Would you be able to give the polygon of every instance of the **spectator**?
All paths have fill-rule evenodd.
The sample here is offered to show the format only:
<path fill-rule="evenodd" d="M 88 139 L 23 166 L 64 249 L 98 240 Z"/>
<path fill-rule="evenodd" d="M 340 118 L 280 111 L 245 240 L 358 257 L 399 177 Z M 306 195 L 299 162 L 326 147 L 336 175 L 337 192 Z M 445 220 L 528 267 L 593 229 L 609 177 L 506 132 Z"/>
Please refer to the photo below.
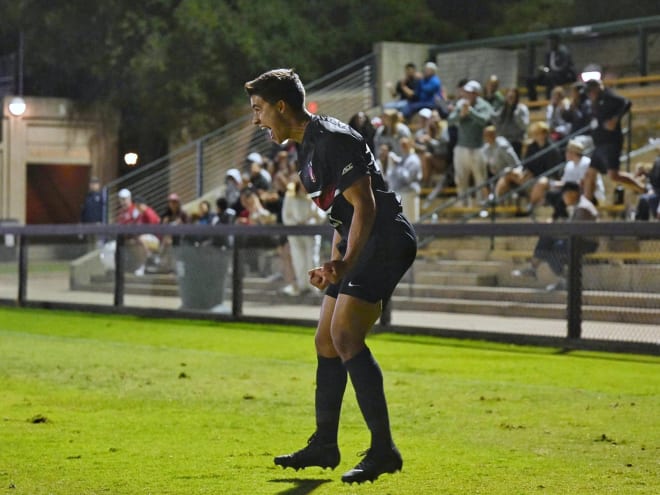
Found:
<path fill-rule="evenodd" d="M 651 169 L 647 172 L 642 170 L 640 173 L 648 177 L 648 192 L 639 197 L 637 206 L 635 220 L 649 220 L 653 218 L 660 220 L 660 139 L 651 140 L 657 147 L 659 154 L 655 160 Z"/>
<path fill-rule="evenodd" d="M 361 111 L 352 116 L 347 124 L 360 133 L 364 138 L 369 148 L 373 152 L 375 152 L 374 141 L 376 129 L 371 122 L 371 120 L 365 112 Z"/>
<path fill-rule="evenodd" d="M 400 139 L 400 147 L 402 151 L 402 155 L 393 167 L 389 167 L 386 179 L 390 189 L 400 195 L 404 216 L 414 223 L 419 219 L 420 207 L 419 202 L 420 182 L 422 173 L 420 157 L 417 155 L 411 138 L 405 137 Z"/>
<path fill-rule="evenodd" d="M 566 206 L 562 200 L 562 188 L 565 183 L 570 182 L 581 184 L 585 174 L 589 167 L 591 161 L 589 157 L 584 155 L 584 146 L 580 141 L 573 139 L 568 144 L 565 153 L 566 160 L 562 176 L 559 180 L 553 180 L 547 177 L 541 177 L 532 188 L 530 195 L 530 203 L 532 208 L 545 202 L 553 207 L 553 219 L 564 218 L 568 217 Z M 599 191 L 598 195 L 602 200 L 604 197 L 604 187 L 601 179 L 599 182 Z"/>
<path fill-rule="evenodd" d="M 100 186 L 100 182 L 97 177 L 92 177 L 89 182 L 88 191 L 83 202 L 81 209 L 81 223 L 99 224 L 104 222 L 104 201 Z M 104 243 L 103 239 L 92 234 L 86 236 L 89 249 L 101 248 Z"/>
<path fill-rule="evenodd" d="M 294 274 L 294 282 L 284 287 L 281 291 L 286 295 L 295 296 L 309 292 L 312 287 L 309 281 L 308 270 L 319 265 L 320 257 L 321 235 L 312 236 L 306 235 L 294 235 L 288 237 Z M 313 225 L 321 223 L 325 218 L 325 212 L 319 209 L 312 200 L 307 197 L 305 190 L 297 176 L 290 184 L 286 195 L 284 199 L 282 216 L 284 225 Z"/>
<path fill-rule="evenodd" d="M 136 224 L 139 217 L 140 213 L 133 201 L 131 192 L 128 189 L 124 188 L 118 192 L 118 197 L 120 209 L 116 221 L 116 223 L 123 225 Z"/>
<path fill-rule="evenodd" d="M 135 196 L 135 204 L 139 212 L 138 218 L 136 222 L 138 224 L 160 224 L 160 218 L 154 209 L 149 206 L 144 198 L 140 196 Z"/>
<path fill-rule="evenodd" d="M 126 236 L 126 247 L 127 256 L 126 261 L 126 270 L 133 271 L 136 276 L 143 276 L 145 272 L 145 265 L 151 251 L 151 237 L 147 236 Z M 131 192 L 125 188 L 118 191 L 118 196 L 120 204 L 120 210 L 117 219 L 117 223 L 123 225 L 135 225 L 140 223 L 141 213 L 139 208 L 133 201 Z"/>
<path fill-rule="evenodd" d="M 264 160 L 261 154 L 252 151 L 247 158 L 247 162 L 249 178 L 249 182 L 254 190 L 261 191 L 267 191 L 271 189 L 272 183 L 272 178 L 269 172 L 264 167 Z"/>
<path fill-rule="evenodd" d="M 158 270 L 160 263 L 159 253 L 161 245 L 160 239 L 155 234 L 146 233 L 138 236 L 138 239 L 144 248 L 145 254 L 144 259 L 140 266 L 133 272 L 138 276 L 143 276 L 148 266 L 150 270 Z M 142 196 L 135 196 L 134 202 L 140 214 L 136 223 L 142 225 L 151 225 L 160 223 L 160 218 L 153 208 L 150 207 Z"/>
<path fill-rule="evenodd" d="M 457 126 L 458 134 L 456 147 L 454 149 L 454 175 L 458 194 L 462 196 L 468 189 L 471 175 L 477 185 L 485 182 L 487 176 L 485 164 L 481 150 L 483 143 L 483 130 L 488 124 L 492 116 L 492 107 L 480 96 L 481 86 L 477 81 L 471 80 L 462 87 L 464 97 L 456 103 L 456 106 L 449 116 L 448 122 Z M 464 201 L 466 205 L 471 205 L 472 198 L 467 197 Z"/>
<path fill-rule="evenodd" d="M 189 223 L 189 218 L 187 214 L 182 208 L 180 197 L 175 193 L 171 193 L 168 197 L 168 206 L 165 212 L 161 217 L 161 224 L 177 225 Z M 163 237 L 161 244 L 160 263 L 161 269 L 166 272 L 173 271 L 175 266 L 174 248 L 180 246 L 181 240 L 179 236 L 167 235 Z"/>
<path fill-rule="evenodd" d="M 487 126 L 483 132 L 483 136 L 484 144 L 481 149 L 485 161 L 488 178 L 496 176 L 506 168 L 514 168 L 520 166 L 520 160 L 512 146 L 503 136 L 497 136 L 496 129 L 494 126 Z"/>
<path fill-rule="evenodd" d="M 530 123 L 529 116 L 529 110 L 527 106 L 519 101 L 519 92 L 517 88 L 512 88 L 507 91 L 505 101 L 503 106 L 499 111 L 495 113 L 493 120 L 496 128 L 497 134 L 507 139 L 512 146 L 519 158 L 522 157 L 522 149 L 527 129 Z"/>
<path fill-rule="evenodd" d="M 401 151 L 399 146 L 399 142 L 402 137 L 411 137 L 411 132 L 408 126 L 402 122 L 399 112 L 392 109 L 388 109 L 384 111 L 382 118 L 382 125 L 377 128 L 374 140 L 374 145 L 378 148 L 385 143 L 389 144 L 392 151 L 397 155 L 401 155 Z"/>
<path fill-rule="evenodd" d="M 580 82 L 573 83 L 570 89 L 569 106 L 563 112 L 562 117 L 565 122 L 570 125 L 570 134 L 585 128 L 590 124 L 592 116 L 591 103 L 585 92 L 585 88 L 584 84 Z M 581 133 L 585 135 L 589 133 L 589 128 Z M 588 141 L 591 141 L 590 136 Z M 585 144 L 585 149 L 588 147 Z"/>
<path fill-rule="evenodd" d="M 445 174 L 447 168 L 448 136 L 443 134 L 443 129 L 441 123 L 440 117 L 437 111 L 424 108 L 417 113 L 422 117 L 424 122 L 423 126 L 415 133 L 415 146 L 421 157 L 422 163 L 422 185 L 426 187 L 433 187 L 433 177 L 434 173 L 438 173 Z M 444 176 L 440 183 L 445 184 Z"/>
<path fill-rule="evenodd" d="M 595 148 L 591 158 L 591 165 L 584 178 L 584 192 L 586 197 L 592 201 L 594 200 L 596 188 L 596 178 L 598 173 L 607 174 L 611 180 L 631 188 L 638 193 L 644 193 L 646 190 L 643 183 L 629 173 L 620 171 L 620 157 L 623 145 L 623 134 L 621 128 L 621 119 L 630 109 L 631 103 L 611 90 L 604 87 L 601 81 L 591 79 L 586 84 L 586 92 L 592 104 L 592 110 L 596 125 L 592 132 L 592 136 Z"/>
<path fill-rule="evenodd" d="M 415 64 L 409 61 L 404 68 L 404 77 L 394 85 L 390 82 L 385 83 L 392 97 L 397 99 L 394 101 L 385 103 L 383 107 L 387 108 L 395 109 L 400 112 L 408 103 L 414 102 L 416 97 L 415 93 L 418 83 L 422 77 L 420 73 L 418 72 Z"/>
<path fill-rule="evenodd" d="M 216 200 L 216 213 L 213 217 L 212 221 L 212 225 L 230 225 L 234 223 L 236 219 L 236 211 L 230 207 L 226 198 L 225 197 L 221 197 Z M 214 236 L 212 243 L 214 246 L 224 248 L 229 248 L 233 247 L 233 237 L 224 235 Z"/>
<path fill-rule="evenodd" d="M 499 89 L 499 81 L 498 76 L 494 74 L 490 76 L 485 85 L 484 92 L 484 99 L 490 104 L 492 108 L 494 113 L 497 114 L 502 108 L 505 102 L 505 97 Z"/>
<path fill-rule="evenodd" d="M 566 282 L 564 271 L 569 255 L 567 239 L 559 239 L 547 236 L 541 236 L 538 241 L 529 267 L 519 270 L 513 270 L 512 275 L 517 277 L 526 276 L 536 278 L 538 268 L 543 262 L 547 262 L 553 272 L 558 277 L 558 281 L 545 287 L 549 291 L 566 289 Z M 562 188 L 562 198 L 570 212 L 569 221 L 596 221 L 598 216 L 596 208 L 585 196 L 580 194 L 580 185 L 574 182 L 566 182 Z M 597 240 L 584 239 L 584 254 L 595 252 L 598 246 Z"/>
<path fill-rule="evenodd" d="M 104 207 L 103 196 L 101 192 L 100 182 L 98 178 L 92 177 L 89 182 L 88 191 L 85 197 L 81 210 L 81 223 L 103 223 L 104 219 L 103 217 Z"/>
<path fill-rule="evenodd" d="M 396 163 L 400 160 L 400 157 L 393 152 L 391 146 L 389 142 L 385 142 L 378 147 L 378 152 L 376 158 L 376 163 L 384 176 L 386 176 L 389 170 L 394 167 Z"/>
<path fill-rule="evenodd" d="M 198 206 L 198 210 L 197 214 L 196 223 L 203 225 L 212 225 L 214 221 L 214 215 L 211 210 L 211 206 L 210 202 L 206 200 L 202 200 Z"/>
<path fill-rule="evenodd" d="M 295 164 L 290 158 L 289 152 L 286 150 L 280 150 L 275 157 L 275 170 L 273 175 L 272 188 L 279 196 L 283 198 L 287 191 L 287 188 L 293 177 L 297 175 Z"/>
<path fill-rule="evenodd" d="M 530 76 L 527 81 L 528 96 L 531 101 L 537 100 L 537 94 L 536 85 L 546 86 L 546 98 L 549 99 L 552 88 L 568 83 L 573 82 L 577 80 L 577 76 L 569 49 L 564 44 L 560 44 L 559 36 L 556 34 L 551 34 L 548 39 L 549 48 L 545 55 L 545 62 L 543 66 L 539 67 L 539 72 L 535 75 Z"/>
<path fill-rule="evenodd" d="M 440 78 L 436 75 L 437 69 L 436 63 L 431 62 L 427 62 L 424 67 L 423 77 L 417 83 L 414 101 L 408 102 L 402 110 L 403 115 L 407 120 L 413 115 L 423 108 L 437 109 L 442 115 L 444 112 L 444 100 Z"/>
<path fill-rule="evenodd" d="M 560 85 L 552 89 L 550 100 L 546 108 L 546 121 L 549 127 L 551 139 L 555 141 L 559 140 L 570 133 L 570 124 L 564 120 L 564 114 L 570 107 L 570 101 L 565 98 L 564 90 Z"/>
<path fill-rule="evenodd" d="M 240 194 L 244 186 L 243 178 L 240 171 L 236 168 L 232 168 L 227 171 L 225 177 L 225 190 L 224 194 L 229 206 L 238 212 L 241 209 Z"/>
<path fill-rule="evenodd" d="M 535 122 L 530 127 L 530 134 L 533 141 L 527 148 L 523 162 L 523 165 L 510 171 L 500 178 L 496 186 L 496 193 L 497 197 L 501 197 L 514 186 L 520 186 L 535 177 L 538 177 L 562 162 L 562 157 L 560 152 L 556 146 L 551 148 L 551 142 L 549 136 L 549 126 L 544 122 Z M 531 207 L 526 213 L 532 213 Z"/>

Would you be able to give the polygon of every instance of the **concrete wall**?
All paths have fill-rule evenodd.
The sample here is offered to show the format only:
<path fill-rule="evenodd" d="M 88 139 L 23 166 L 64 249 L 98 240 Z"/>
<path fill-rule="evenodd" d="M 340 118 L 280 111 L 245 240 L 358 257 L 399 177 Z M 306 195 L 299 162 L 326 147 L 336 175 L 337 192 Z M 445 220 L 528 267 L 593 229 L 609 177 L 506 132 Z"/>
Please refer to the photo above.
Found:
<path fill-rule="evenodd" d="M 12 116 L 8 110 L 8 105 L 13 97 L 5 97 L 3 101 L 2 126 L 2 145 L 0 149 L 0 218 L 13 218 L 24 224 L 26 216 L 26 177 L 28 164 L 43 164 L 54 165 L 63 164 L 90 167 L 90 175 L 98 176 L 102 182 L 110 181 L 116 177 L 117 149 L 117 120 L 115 116 L 103 117 L 93 111 L 79 112 L 75 110 L 71 101 L 57 98 L 37 98 L 25 97 L 26 111 L 22 116 Z"/>

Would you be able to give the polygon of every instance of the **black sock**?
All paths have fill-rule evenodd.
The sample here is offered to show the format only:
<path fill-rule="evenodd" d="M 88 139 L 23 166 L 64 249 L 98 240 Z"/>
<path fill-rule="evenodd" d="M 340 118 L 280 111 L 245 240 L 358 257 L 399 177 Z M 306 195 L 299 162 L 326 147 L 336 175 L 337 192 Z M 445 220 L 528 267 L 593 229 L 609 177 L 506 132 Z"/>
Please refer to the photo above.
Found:
<path fill-rule="evenodd" d="M 328 358 L 318 355 L 318 361 L 316 377 L 315 405 L 316 411 L 317 435 L 322 443 L 337 443 L 338 427 L 342 402 L 347 380 L 347 372 L 340 358 Z"/>
<path fill-rule="evenodd" d="M 367 347 L 360 353 L 344 363 L 352 382 L 360 409 L 371 432 L 372 439 L 371 444 L 372 448 L 382 449 L 390 447 L 392 443 L 387 406 L 384 393 L 382 372 L 378 364 Z"/>

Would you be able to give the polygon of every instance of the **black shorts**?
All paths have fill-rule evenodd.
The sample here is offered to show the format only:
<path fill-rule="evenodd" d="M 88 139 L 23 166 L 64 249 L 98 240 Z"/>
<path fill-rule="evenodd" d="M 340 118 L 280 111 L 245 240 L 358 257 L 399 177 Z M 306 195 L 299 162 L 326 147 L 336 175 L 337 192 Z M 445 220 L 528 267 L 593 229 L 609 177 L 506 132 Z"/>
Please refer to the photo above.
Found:
<path fill-rule="evenodd" d="M 619 170 L 620 164 L 620 157 L 622 149 L 622 143 L 606 143 L 597 145 L 594 150 L 591 159 L 590 167 L 594 168 L 603 175 L 609 170 Z"/>
<path fill-rule="evenodd" d="M 326 290 L 326 295 L 337 299 L 339 293 L 346 294 L 373 303 L 390 298 L 397 284 L 412 264 L 415 258 L 417 249 L 416 235 L 412 226 L 400 213 L 393 222 L 385 228 L 381 225 L 374 225 L 375 231 L 367 243 L 355 267 L 337 284 L 331 284 Z"/>

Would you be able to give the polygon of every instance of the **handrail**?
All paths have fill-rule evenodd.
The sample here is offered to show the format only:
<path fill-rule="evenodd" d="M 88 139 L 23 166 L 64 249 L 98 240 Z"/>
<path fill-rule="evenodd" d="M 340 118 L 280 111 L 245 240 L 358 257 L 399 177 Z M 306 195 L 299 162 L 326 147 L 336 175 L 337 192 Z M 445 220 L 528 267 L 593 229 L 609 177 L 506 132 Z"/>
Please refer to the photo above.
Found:
<path fill-rule="evenodd" d="M 420 221 L 427 220 L 457 203 L 466 199 L 474 193 L 479 191 L 484 187 L 504 176 L 509 170 L 503 169 L 492 177 L 468 189 L 462 193 L 440 205 L 430 212 L 425 214 L 420 217 Z M 543 149 L 531 156 L 525 158 L 521 163 L 522 166 L 529 162 L 542 156 L 566 143 L 571 139 L 586 132 L 590 126 L 586 126 L 556 141 L 552 142 L 549 146 Z"/>

